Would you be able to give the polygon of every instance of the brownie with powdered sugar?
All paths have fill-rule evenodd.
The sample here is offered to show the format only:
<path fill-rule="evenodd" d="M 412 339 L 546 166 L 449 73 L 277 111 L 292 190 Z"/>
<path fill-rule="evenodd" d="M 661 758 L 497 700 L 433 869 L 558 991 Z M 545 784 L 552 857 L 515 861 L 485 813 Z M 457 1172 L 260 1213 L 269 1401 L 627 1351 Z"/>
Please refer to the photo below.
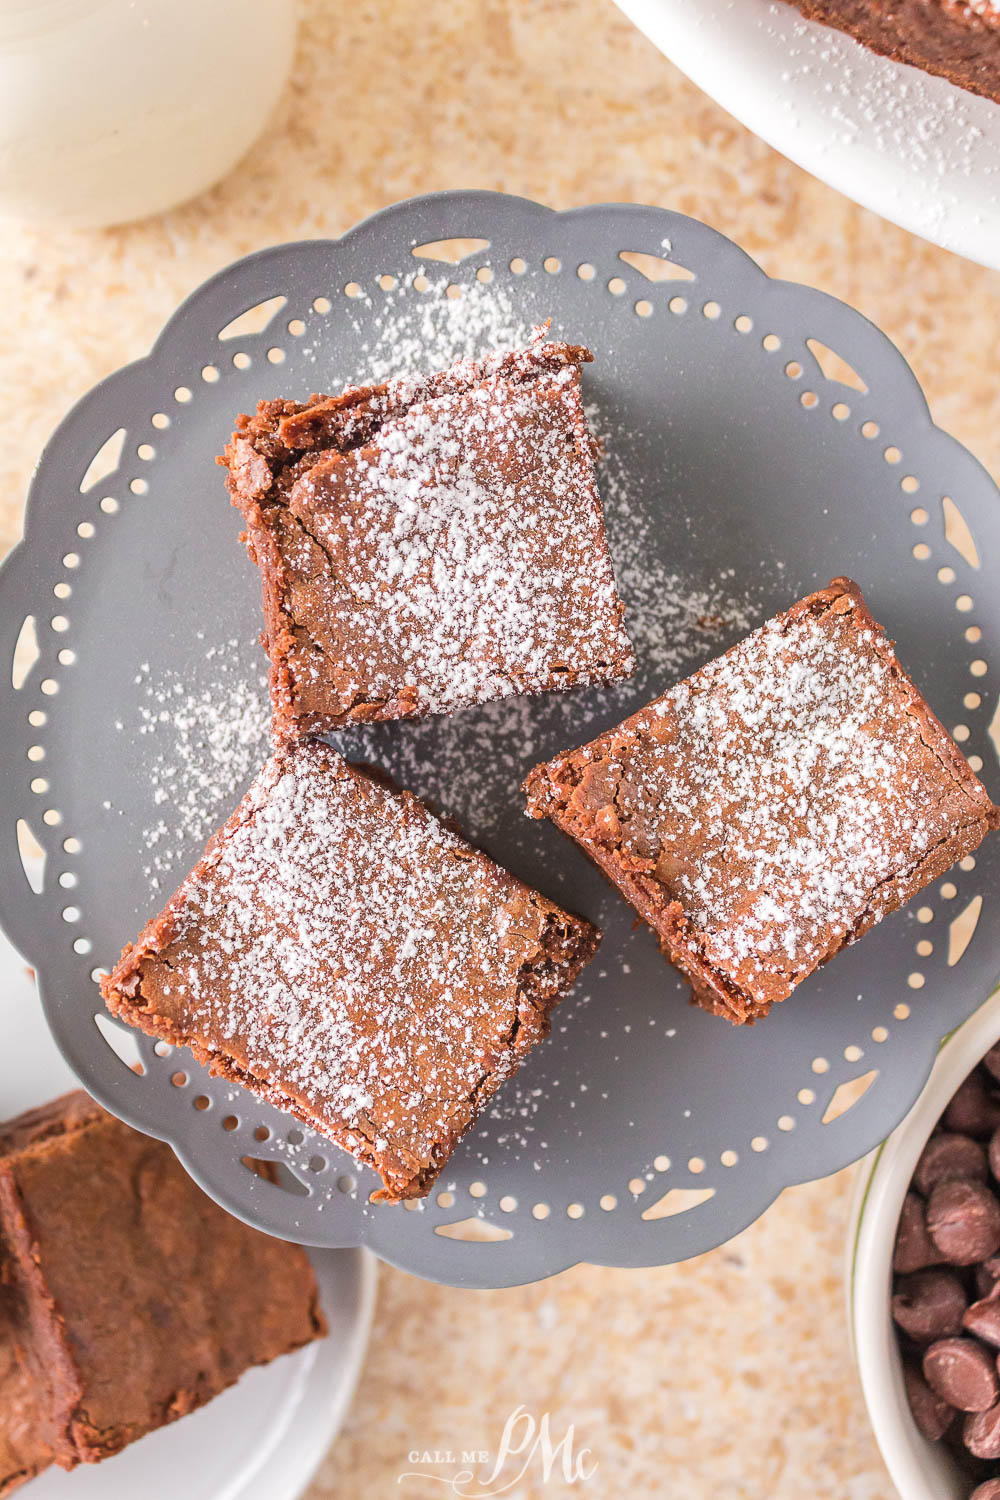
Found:
<path fill-rule="evenodd" d="M 854 582 L 840 577 L 776 617 L 609 732 L 532 770 L 525 784 L 532 816 L 550 819 L 581 846 L 653 928 L 667 957 L 691 980 L 696 1003 L 737 1023 L 754 1022 L 822 964 L 978 846 L 1000 820 L 1000 812 L 905 671 Z"/>
<path fill-rule="evenodd" d="M 382 1175 L 384 1200 L 421 1197 L 496 1090 L 548 1031 L 550 1010 L 569 989 L 597 946 L 598 931 L 529 888 L 440 822 L 420 801 L 351 765 L 322 743 L 304 741 L 281 746 L 162 914 L 152 921 L 101 986 L 111 1012 L 172 1044 L 188 1046 L 214 1070 L 294 1114 Z"/>
<path fill-rule="evenodd" d="M 595 482 L 593 446 L 581 398 L 580 367 L 592 357 L 586 349 L 544 340 L 541 333 L 528 347 L 463 361 L 433 376 L 413 376 L 299 403 L 285 399 L 262 402 L 253 416 L 242 415 L 223 457 L 231 498 L 246 520 L 245 542 L 260 571 L 275 730 L 278 737 L 327 732 L 349 723 L 404 718 L 451 711 L 506 696 L 615 682 L 635 671 Z"/>

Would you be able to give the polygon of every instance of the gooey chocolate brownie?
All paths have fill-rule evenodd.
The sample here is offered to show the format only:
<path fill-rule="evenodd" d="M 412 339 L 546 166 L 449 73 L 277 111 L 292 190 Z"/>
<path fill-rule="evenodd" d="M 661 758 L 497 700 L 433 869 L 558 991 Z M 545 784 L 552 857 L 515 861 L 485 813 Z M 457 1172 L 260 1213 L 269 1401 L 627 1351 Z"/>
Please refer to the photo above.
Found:
<path fill-rule="evenodd" d="M 260 568 L 275 729 L 279 736 L 328 731 L 351 721 L 385 720 L 449 711 L 503 696 L 611 682 L 630 675 L 635 666 L 608 550 L 580 386 L 580 365 L 592 357 L 586 349 L 538 339 L 530 347 L 459 364 L 442 373 L 347 390 L 339 396 L 262 402 L 254 416 L 242 416 L 223 457 L 232 499 L 247 521 L 247 549 Z"/>
<path fill-rule="evenodd" d="M 737 1023 L 752 1022 L 782 1000 L 811 972 L 979 845 L 1000 815 L 965 759 L 904 671 L 854 583 L 840 577 L 773 620 L 599 739 L 533 769 L 525 784 L 531 815 L 548 818 L 578 842 L 655 930 L 665 953 L 691 981 L 697 1003 Z"/>
<path fill-rule="evenodd" d="M 321 744 L 302 742 L 279 749 L 162 914 L 151 922 L 101 987 L 110 1010 L 158 1037 L 189 1047 L 214 1070 L 289 1110 L 382 1174 L 386 1199 L 422 1196 L 490 1097 L 549 1029 L 548 1015 L 594 952 L 599 936 L 591 924 L 565 913 L 450 831 L 411 794 L 395 792 Z"/>
<path fill-rule="evenodd" d="M 209 1200 L 186 1173 L 168 1146 L 136 1132 L 105 1113 L 83 1093 L 74 1093 L 0 1127 L 0 1494 L 54 1462 L 65 1468 L 109 1457 L 136 1439 L 206 1403 L 252 1367 L 300 1347 L 326 1332 L 313 1273 L 306 1252 L 245 1226 Z"/>

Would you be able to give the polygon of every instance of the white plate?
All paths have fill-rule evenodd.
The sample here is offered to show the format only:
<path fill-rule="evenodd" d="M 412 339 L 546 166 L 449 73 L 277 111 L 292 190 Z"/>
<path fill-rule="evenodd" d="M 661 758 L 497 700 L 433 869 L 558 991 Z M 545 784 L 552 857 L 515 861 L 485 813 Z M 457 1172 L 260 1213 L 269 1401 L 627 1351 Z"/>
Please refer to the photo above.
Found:
<path fill-rule="evenodd" d="M 303 1351 L 247 1373 L 238 1384 L 195 1413 L 142 1439 L 108 1462 L 71 1471 L 48 1470 L 24 1490 L 25 1500 L 175 1500 L 290 1500 L 302 1493 L 339 1429 L 353 1393 L 367 1343 L 374 1297 L 375 1261 L 366 1251 L 311 1251 L 330 1334 Z M 48 1035 L 29 970 L 0 933 L 0 1005 L 5 1043 L 0 1051 L 0 1121 L 78 1086 Z"/>
<path fill-rule="evenodd" d="M 1000 106 L 915 69 L 878 57 L 837 30 L 806 20 L 784 0 L 618 0 L 621 9 L 691 80 L 752 131 L 808 171 L 857 202 L 918 235 L 992 268 L 1000 268 Z"/>

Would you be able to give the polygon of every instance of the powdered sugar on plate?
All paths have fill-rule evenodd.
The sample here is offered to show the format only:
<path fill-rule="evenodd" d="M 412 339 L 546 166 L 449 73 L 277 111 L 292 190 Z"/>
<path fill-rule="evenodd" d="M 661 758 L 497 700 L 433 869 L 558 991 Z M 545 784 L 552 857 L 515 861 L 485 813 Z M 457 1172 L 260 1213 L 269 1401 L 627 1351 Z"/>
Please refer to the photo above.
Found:
<path fill-rule="evenodd" d="M 371 329 L 365 351 L 368 362 L 366 378 L 378 381 L 397 375 L 442 370 L 459 360 L 470 359 L 492 350 L 517 348 L 527 342 L 531 329 L 507 292 L 499 287 L 478 282 L 463 286 L 460 298 L 447 296 L 447 277 L 427 278 L 425 273 L 417 273 L 428 283 L 422 292 L 404 284 L 391 294 L 367 326 Z"/>
<path fill-rule="evenodd" d="M 698 663 L 744 630 L 751 608 L 728 574 L 705 586 L 673 573 L 659 576 L 655 600 L 640 618 L 646 629 L 640 635 L 629 612 L 625 618 L 640 661 L 640 679 L 605 688 L 507 698 L 450 717 L 351 730 L 337 740 L 351 759 L 385 766 L 400 784 L 431 800 L 442 812 L 458 817 L 474 836 L 488 842 L 521 815 L 520 781 L 535 762 L 589 737 L 599 720 L 606 724 L 624 716 L 676 673 L 669 669 Z M 531 830 L 518 826 L 518 832 L 527 838 Z"/>
<path fill-rule="evenodd" d="M 352 319 L 355 328 L 364 332 L 363 368 L 328 372 L 325 384 L 329 390 L 357 383 L 377 384 L 400 375 L 428 374 L 445 369 L 459 360 L 472 359 L 492 351 L 518 348 L 527 343 L 531 333 L 531 321 L 501 286 L 477 281 L 462 286 L 460 297 L 448 296 L 449 278 L 445 275 L 428 275 L 422 266 L 413 277 L 385 293 L 364 292 L 355 300 L 360 314 Z M 316 352 L 307 347 L 304 352 L 316 359 Z"/>
<path fill-rule="evenodd" d="M 605 424 L 600 408 L 592 405 L 587 410 L 588 419 L 599 440 L 602 452 L 598 475 L 607 529 L 612 540 L 616 580 L 626 607 L 626 626 L 639 660 L 639 678 L 650 686 L 649 697 L 760 623 L 763 612 L 762 595 L 737 585 L 733 568 L 724 568 L 695 578 L 664 566 L 661 535 L 672 497 L 666 493 L 659 504 L 652 504 L 628 466 L 629 433 Z"/>
<path fill-rule="evenodd" d="M 136 679 L 138 700 L 134 724 L 116 723 L 120 732 L 153 739 L 156 748 L 142 757 L 153 780 L 153 800 L 158 815 L 141 833 L 142 844 L 150 852 L 146 870 L 153 892 L 175 871 L 180 853 L 208 840 L 267 755 L 269 715 L 265 677 L 247 672 L 237 639 L 207 648 L 192 679 L 155 675 L 148 663 L 142 665 Z"/>
<path fill-rule="evenodd" d="M 638 672 L 630 681 L 610 687 L 513 697 L 448 716 L 353 730 L 334 741 L 352 759 L 377 765 L 444 813 L 457 817 L 472 837 L 514 853 L 536 836 L 524 816 L 519 784 L 530 766 L 614 723 L 756 626 L 764 614 L 764 590 L 741 588 L 729 568 L 708 576 L 692 576 L 665 566 L 661 534 L 663 509 L 641 493 L 629 467 L 630 433 L 607 425 L 599 406 L 586 413 L 602 447 L 598 478 L 619 589 L 626 605 L 626 629 L 636 648 Z M 157 816 L 141 831 L 151 888 L 161 892 L 225 818 L 267 754 L 268 705 L 262 673 L 250 671 L 234 640 L 209 647 L 190 678 L 158 678 L 147 666 L 139 673 L 136 721 L 122 731 L 155 739 L 151 762 Z M 528 320 L 516 313 L 510 295 L 499 286 L 474 282 L 457 298 L 446 296 L 447 277 L 430 280 L 424 293 L 403 282 L 371 310 L 372 293 L 358 299 L 367 331 L 366 365 L 317 382 L 335 389 L 349 379 L 379 379 L 447 368 L 452 362 L 523 343 L 530 333 Z"/>
<path fill-rule="evenodd" d="M 522 816 L 521 780 L 534 763 L 591 737 L 597 730 L 614 723 L 747 633 L 765 614 L 761 593 L 739 587 L 731 568 L 707 577 L 693 577 L 665 566 L 661 537 L 662 511 L 646 502 L 627 466 L 628 435 L 606 429 L 594 407 L 587 414 L 604 450 L 597 474 L 618 586 L 626 608 L 625 626 L 635 650 L 639 669 L 630 680 L 601 688 L 511 697 L 445 717 L 350 730 L 336 741 L 350 758 L 386 767 L 400 784 L 429 799 L 440 811 L 458 818 L 471 835 L 492 847 L 499 836 L 518 850 L 534 835 Z"/>

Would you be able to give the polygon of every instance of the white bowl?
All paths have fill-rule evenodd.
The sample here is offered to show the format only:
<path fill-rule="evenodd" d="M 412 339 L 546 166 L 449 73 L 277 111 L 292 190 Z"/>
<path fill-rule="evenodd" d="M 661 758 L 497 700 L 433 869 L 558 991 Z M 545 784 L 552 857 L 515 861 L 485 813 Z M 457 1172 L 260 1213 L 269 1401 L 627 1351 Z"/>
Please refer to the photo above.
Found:
<path fill-rule="evenodd" d="M 994 1043 L 1000 1040 L 1000 989 L 974 1015 L 945 1040 L 926 1085 L 912 1109 L 886 1141 L 859 1165 L 851 1214 L 846 1282 L 851 1336 L 863 1391 L 876 1439 L 895 1486 L 904 1500 L 967 1500 L 970 1486 L 942 1445 L 928 1442 L 915 1427 L 905 1395 L 899 1351 L 890 1313 L 891 1265 L 896 1229 L 903 1200 L 924 1145 L 956 1089 Z"/>
<path fill-rule="evenodd" d="M 3 218 L 76 228 L 116 225 L 171 208 L 214 184 L 246 154 L 276 107 L 293 63 L 297 13 L 292 0 L 182 0 L 0 0 L 0 214 Z"/>

